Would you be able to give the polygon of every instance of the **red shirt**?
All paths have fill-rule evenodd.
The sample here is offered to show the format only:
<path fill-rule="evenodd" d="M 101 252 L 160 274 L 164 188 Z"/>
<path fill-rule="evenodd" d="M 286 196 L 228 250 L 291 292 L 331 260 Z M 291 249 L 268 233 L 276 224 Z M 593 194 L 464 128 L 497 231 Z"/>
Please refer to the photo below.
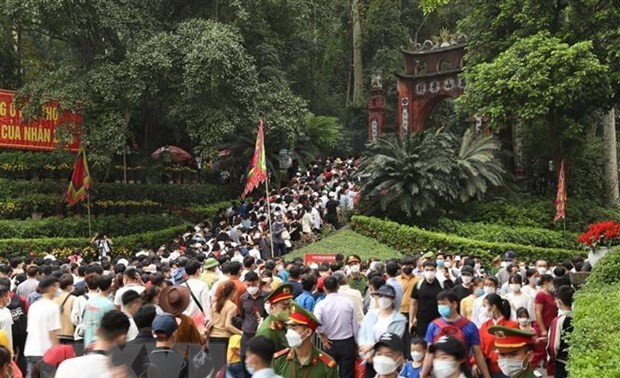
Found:
<path fill-rule="evenodd" d="M 550 327 L 552 320 L 558 315 L 558 311 L 553 295 L 549 294 L 546 291 L 542 290 L 538 292 L 535 298 L 535 305 L 542 304 L 543 308 L 542 312 L 544 329 L 546 330 Z"/>
<path fill-rule="evenodd" d="M 489 368 L 492 373 L 502 372 L 498 365 L 498 354 L 494 343 L 495 343 L 496 336 L 489 333 L 488 329 L 495 325 L 511 328 L 519 328 L 518 323 L 511 320 L 507 320 L 502 317 L 498 321 L 496 325 L 491 319 L 482 324 L 479 332 L 480 336 L 480 345 L 483 355 L 489 360 Z"/>

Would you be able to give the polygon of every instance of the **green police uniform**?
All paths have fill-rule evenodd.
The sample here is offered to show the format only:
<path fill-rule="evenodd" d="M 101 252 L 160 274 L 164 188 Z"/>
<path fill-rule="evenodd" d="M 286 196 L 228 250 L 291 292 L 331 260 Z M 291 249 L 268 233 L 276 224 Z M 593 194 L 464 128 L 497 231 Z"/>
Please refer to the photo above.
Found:
<path fill-rule="evenodd" d="M 272 362 L 275 373 L 281 375 L 285 378 L 312 378 L 316 377 L 327 378 L 336 378 L 339 376 L 337 364 L 334 359 L 311 344 L 309 344 L 312 349 L 309 359 L 303 362 L 298 359 L 296 348 L 288 348 L 276 353 Z M 291 308 L 288 324 L 302 325 L 308 327 L 314 333 L 321 324 L 315 316 L 293 301 Z M 311 335 L 302 342 L 311 343 Z"/>
<path fill-rule="evenodd" d="M 286 329 L 284 321 L 278 320 L 274 315 L 270 315 L 263 320 L 257 330 L 256 336 L 263 336 L 269 339 L 274 343 L 276 352 L 288 347 L 286 339 Z M 270 293 L 264 300 L 272 305 L 282 301 L 290 301 L 293 297 L 293 286 L 289 283 L 283 283 Z"/>
<path fill-rule="evenodd" d="M 257 330 L 256 336 L 263 336 L 269 339 L 274 342 L 275 350 L 278 351 L 288 347 L 286 336 L 286 328 L 284 322 L 281 322 L 271 315 L 270 315 L 266 318 L 265 318 Z"/>
<path fill-rule="evenodd" d="M 501 326 L 493 326 L 488 329 L 489 334 L 496 336 L 495 343 L 495 347 L 500 351 L 509 351 L 523 348 L 528 346 L 532 349 L 535 341 L 536 333 L 519 329 L 520 328 L 513 328 Z M 532 367 L 528 366 L 522 378 L 537 378 L 534 373 Z"/>
<path fill-rule="evenodd" d="M 311 358 L 307 362 L 303 364 L 298 360 L 294 349 L 285 349 L 279 352 L 274 355 L 273 366 L 275 373 L 281 375 L 285 378 L 312 378 L 316 377 L 335 378 L 339 376 L 337 364 L 330 356 L 313 346 Z"/>
<path fill-rule="evenodd" d="M 350 288 L 360 291 L 361 295 L 364 296 L 368 287 L 368 281 L 367 277 L 361 274 L 357 277 L 350 276 L 347 281 Z"/>

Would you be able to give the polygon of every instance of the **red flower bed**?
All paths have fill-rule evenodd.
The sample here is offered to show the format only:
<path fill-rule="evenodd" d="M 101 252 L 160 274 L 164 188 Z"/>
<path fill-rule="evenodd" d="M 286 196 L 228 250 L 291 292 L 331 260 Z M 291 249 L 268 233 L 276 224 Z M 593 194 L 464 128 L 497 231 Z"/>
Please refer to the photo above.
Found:
<path fill-rule="evenodd" d="M 582 233 L 578 238 L 578 242 L 592 248 L 596 248 L 600 244 L 604 244 L 608 246 L 612 245 L 613 242 L 620 237 L 620 225 L 614 221 L 602 221 L 602 222 L 591 224 L 586 232 Z"/>

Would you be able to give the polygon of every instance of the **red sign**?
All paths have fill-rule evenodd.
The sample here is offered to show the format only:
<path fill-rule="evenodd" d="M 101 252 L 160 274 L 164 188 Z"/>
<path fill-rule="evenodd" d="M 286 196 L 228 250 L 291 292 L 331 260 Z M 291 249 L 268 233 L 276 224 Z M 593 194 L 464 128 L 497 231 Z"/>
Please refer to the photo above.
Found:
<path fill-rule="evenodd" d="M 304 259 L 306 265 L 309 265 L 311 263 L 318 263 L 316 264 L 325 263 L 331 263 L 336 261 L 336 255 L 334 254 L 313 254 L 309 253 L 311 254 L 305 254 Z"/>
<path fill-rule="evenodd" d="M 82 121 L 81 115 L 69 112 L 59 113 L 59 104 L 54 101 L 48 102 L 43 108 L 43 115 L 41 119 L 34 119 L 27 122 L 23 121 L 21 115 L 21 111 L 17 106 L 15 99 L 15 92 L 12 91 L 0 90 L 0 148 L 22 149 L 48 151 L 54 150 L 58 144 L 55 133 L 58 126 L 66 124 L 76 128 L 81 127 Z M 78 151 L 80 143 L 79 139 L 75 135 L 65 148 L 71 151 Z"/>

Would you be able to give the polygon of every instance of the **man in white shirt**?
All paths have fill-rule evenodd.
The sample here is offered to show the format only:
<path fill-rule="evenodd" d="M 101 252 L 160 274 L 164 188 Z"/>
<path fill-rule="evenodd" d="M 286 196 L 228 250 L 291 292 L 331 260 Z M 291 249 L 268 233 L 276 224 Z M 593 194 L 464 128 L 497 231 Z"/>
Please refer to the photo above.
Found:
<path fill-rule="evenodd" d="M 141 305 L 141 299 L 139 294 L 132 290 L 129 290 L 124 293 L 121 299 L 122 301 L 122 311 L 128 318 L 130 322 L 130 327 L 127 333 L 127 341 L 130 341 L 136 338 L 139 332 L 138 328 L 133 320 L 133 316 L 140 307 Z"/>
<path fill-rule="evenodd" d="M 53 276 L 43 277 L 39 283 L 39 287 L 42 297 L 29 307 L 28 316 L 27 336 L 24 350 L 24 354 L 28 360 L 28 377 L 32 376 L 32 370 L 35 364 L 41 360 L 45 352 L 53 346 L 59 343 L 57 335 L 61 327 L 60 312 L 60 307 L 53 300 L 59 288 L 59 280 Z"/>
<path fill-rule="evenodd" d="M 133 361 L 127 361 L 127 364 L 114 367 L 109 357 L 110 353 L 114 354 L 119 353 L 118 345 L 125 343 L 127 333 L 130 325 L 128 317 L 120 311 L 113 310 L 108 312 L 103 316 L 100 326 L 97 331 L 97 337 L 91 352 L 83 356 L 69 359 L 61 363 L 56 373 L 55 377 L 70 378 L 97 378 L 117 376 L 126 376 L 127 372 L 127 366 Z M 122 357 L 131 358 L 136 356 L 122 355 L 114 358 L 125 362 Z"/>
<path fill-rule="evenodd" d="M 190 260 L 185 267 L 186 273 L 189 278 L 184 283 L 180 284 L 187 287 L 190 291 L 190 304 L 184 312 L 188 316 L 194 319 L 201 316 L 202 320 L 211 318 L 211 308 L 210 291 L 208 285 L 200 279 L 202 273 L 201 268 L 201 264 L 196 260 Z"/>
<path fill-rule="evenodd" d="M 364 317 L 363 308 L 363 299 L 359 290 L 350 288 L 347 282 L 346 275 L 341 271 L 337 271 L 332 275 L 338 279 L 339 287 L 338 294 L 339 294 L 352 302 L 355 312 L 355 317 L 358 323 L 358 327 L 362 322 Z"/>
<path fill-rule="evenodd" d="M 121 299 L 123 294 L 128 290 L 132 290 L 140 294 L 145 290 L 140 277 L 136 269 L 132 268 L 128 268 L 123 274 L 123 278 L 124 286 L 116 291 L 114 299 L 114 304 L 118 310 L 121 308 Z"/>

